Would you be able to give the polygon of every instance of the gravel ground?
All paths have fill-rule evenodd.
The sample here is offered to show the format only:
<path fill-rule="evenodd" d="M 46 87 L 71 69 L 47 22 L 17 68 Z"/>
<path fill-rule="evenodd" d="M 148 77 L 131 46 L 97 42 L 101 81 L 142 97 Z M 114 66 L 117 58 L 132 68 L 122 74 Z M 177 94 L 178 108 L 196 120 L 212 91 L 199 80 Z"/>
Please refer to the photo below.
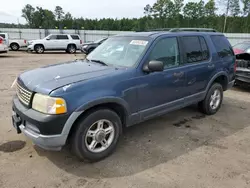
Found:
<path fill-rule="evenodd" d="M 65 149 L 60 152 L 53 152 L 45 151 L 35 146 L 23 134 L 17 135 L 11 124 L 11 99 L 14 93 L 10 86 L 17 75 L 24 70 L 31 69 L 45 65 L 82 57 L 82 54 L 72 55 L 62 53 L 28 54 L 24 52 L 11 52 L 0 56 L 1 73 L 0 78 L 0 188 L 67 188 L 71 187 L 102 188 L 115 187 L 124 188 L 131 187 L 154 188 L 160 187 L 169 188 L 216 188 L 250 188 L 250 180 L 250 91 L 236 88 L 226 92 L 221 110 L 214 116 L 204 116 L 198 112 L 196 106 L 189 107 L 126 129 L 123 137 L 116 152 L 106 159 L 100 162 L 91 164 L 80 162 Z"/>

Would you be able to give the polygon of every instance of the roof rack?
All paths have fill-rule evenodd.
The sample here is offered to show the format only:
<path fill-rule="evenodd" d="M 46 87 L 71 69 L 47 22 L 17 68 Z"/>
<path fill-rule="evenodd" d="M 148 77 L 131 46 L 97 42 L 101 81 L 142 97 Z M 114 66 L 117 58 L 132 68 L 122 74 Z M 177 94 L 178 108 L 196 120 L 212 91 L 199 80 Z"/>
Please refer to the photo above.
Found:
<path fill-rule="evenodd" d="M 183 32 L 187 31 L 198 32 L 218 32 L 214 29 L 210 28 L 158 28 L 157 29 L 153 29 L 145 30 L 148 32 L 157 31 L 161 31 L 176 32 Z M 139 32 L 141 31 L 136 31 Z"/>
<path fill-rule="evenodd" d="M 214 29 L 210 28 L 174 28 L 169 31 L 171 32 L 177 32 L 186 31 L 201 32 L 218 32 Z"/>

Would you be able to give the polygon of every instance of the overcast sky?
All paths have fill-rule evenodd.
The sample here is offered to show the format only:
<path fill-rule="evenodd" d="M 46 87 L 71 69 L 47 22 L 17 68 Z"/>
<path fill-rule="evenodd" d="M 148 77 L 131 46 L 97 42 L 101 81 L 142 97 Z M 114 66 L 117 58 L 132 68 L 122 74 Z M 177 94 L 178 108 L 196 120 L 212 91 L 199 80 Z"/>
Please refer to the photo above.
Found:
<path fill-rule="evenodd" d="M 54 10 L 57 5 L 61 6 L 65 12 L 70 12 L 74 17 L 95 18 L 121 18 L 126 17 L 130 18 L 135 17 L 139 17 L 143 16 L 143 9 L 147 3 L 151 5 L 157 0 L 40 0 L 42 1 L 34 0 L 1 0 L 4 1 L 4 6 L 0 6 L 0 22 L 11 23 L 17 23 L 18 17 L 21 24 L 26 22 L 21 16 L 21 10 L 26 4 L 30 4 L 34 7 L 39 6 L 50 10 Z M 185 0 L 186 2 L 193 1 L 199 1 L 197 0 Z"/>

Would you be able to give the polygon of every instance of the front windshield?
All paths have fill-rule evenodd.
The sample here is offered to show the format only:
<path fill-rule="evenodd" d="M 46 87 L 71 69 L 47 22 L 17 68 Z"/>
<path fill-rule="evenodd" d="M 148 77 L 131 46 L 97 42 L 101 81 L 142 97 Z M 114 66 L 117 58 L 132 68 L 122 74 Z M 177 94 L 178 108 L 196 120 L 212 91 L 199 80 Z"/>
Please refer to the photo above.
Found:
<path fill-rule="evenodd" d="M 99 46 L 91 53 L 87 56 L 87 59 L 92 60 L 98 60 L 103 62 L 109 65 L 119 66 L 130 67 L 134 66 L 146 48 L 149 42 L 149 38 L 147 37 L 124 37 L 120 36 L 122 37 L 113 37 L 108 39 Z"/>

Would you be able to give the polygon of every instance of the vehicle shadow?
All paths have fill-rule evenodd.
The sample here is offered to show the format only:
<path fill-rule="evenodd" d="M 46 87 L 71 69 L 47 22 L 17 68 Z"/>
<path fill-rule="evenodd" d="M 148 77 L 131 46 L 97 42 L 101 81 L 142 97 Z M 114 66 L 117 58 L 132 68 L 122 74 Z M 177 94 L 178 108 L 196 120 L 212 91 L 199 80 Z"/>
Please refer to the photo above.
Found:
<path fill-rule="evenodd" d="M 79 177 L 87 177 L 96 179 L 128 176 L 134 174 L 141 172 L 176 158 L 204 145 L 218 148 L 223 150 L 227 148 L 213 143 L 217 140 L 230 135 L 250 125 L 240 119 L 244 116 L 249 122 L 250 118 L 248 115 L 250 111 L 249 103 L 235 103 L 228 100 L 224 102 L 221 110 L 215 116 L 206 116 L 198 112 L 196 106 L 192 106 L 146 122 L 126 129 L 125 132 L 117 149 L 111 156 L 97 163 L 88 163 L 80 161 L 70 153 L 68 148 L 64 148 L 62 152 L 53 152 L 45 151 L 36 147 L 35 148 L 38 154 L 42 156 L 46 156 L 50 161 L 60 168 Z"/>
<path fill-rule="evenodd" d="M 6 54 L 2 55 L 4 54 L 0 54 L 0 58 L 18 58 L 18 56 L 8 54 L 7 52 Z"/>
<path fill-rule="evenodd" d="M 238 85 L 236 86 L 235 86 L 231 89 L 233 90 L 243 92 L 250 92 L 250 85 Z"/>

